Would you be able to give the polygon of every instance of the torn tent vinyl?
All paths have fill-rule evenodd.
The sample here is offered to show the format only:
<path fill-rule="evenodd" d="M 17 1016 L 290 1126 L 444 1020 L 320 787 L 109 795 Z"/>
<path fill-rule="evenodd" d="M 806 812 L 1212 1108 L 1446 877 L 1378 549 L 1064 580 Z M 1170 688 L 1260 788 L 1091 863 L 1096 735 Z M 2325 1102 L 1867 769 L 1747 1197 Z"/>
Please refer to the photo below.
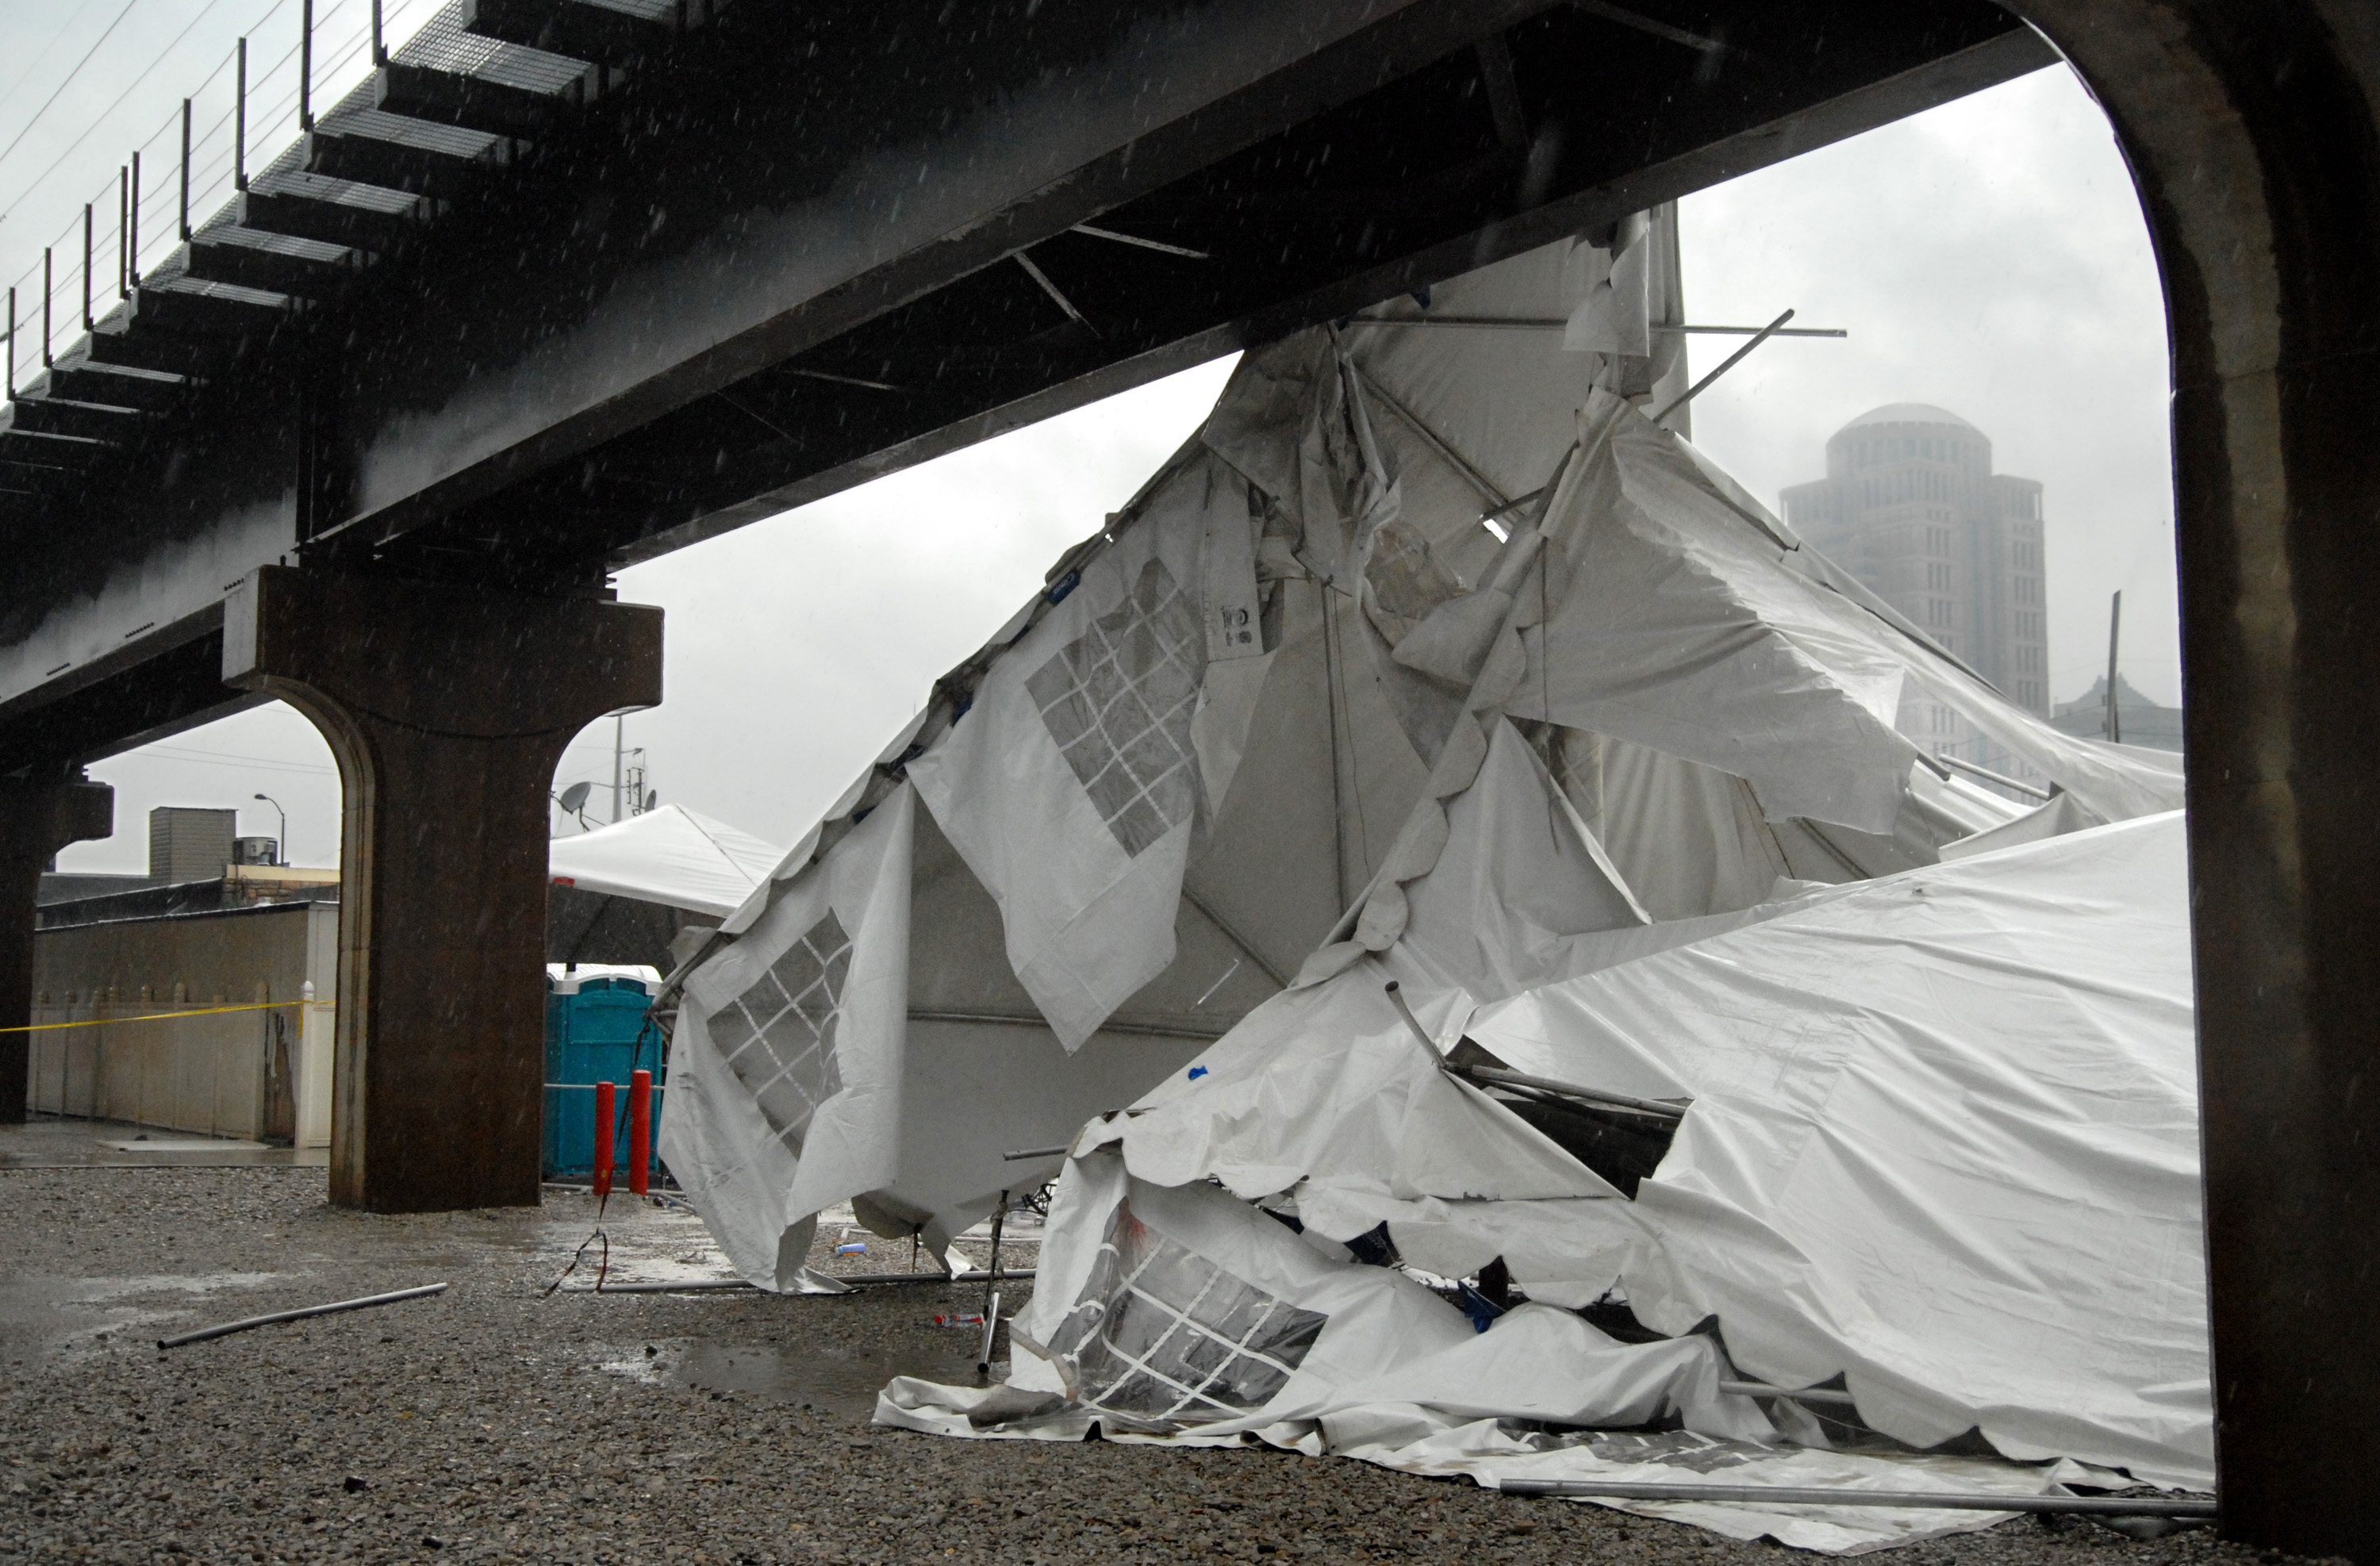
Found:
<path fill-rule="evenodd" d="M 1056 1160 L 1013 1165 L 1002 1152 L 1062 1143 L 1086 1116 L 1133 1100 L 1284 984 L 1380 867 L 1429 766 L 1378 676 L 1367 614 L 1383 613 L 1354 553 L 1402 504 L 1410 565 L 1444 592 L 1495 555 L 1481 510 L 1524 487 L 1560 444 L 1602 358 L 1562 349 L 1560 332 L 1529 332 L 1523 355 L 1473 332 L 1359 324 L 1339 345 L 1318 333 L 1247 360 L 1206 426 L 1101 532 L 1055 564 L 1045 588 L 972 659 L 941 681 L 923 711 L 722 929 L 731 941 L 837 855 L 855 822 L 905 780 L 917 792 L 910 895 L 914 950 L 902 1049 L 906 1092 L 879 1102 L 878 1138 L 898 1150 L 888 1183 L 856 1196 L 856 1211 L 880 1230 L 943 1244 L 1012 1186 L 1046 1181 Z M 1594 281 L 1610 267 L 1567 243 L 1439 289 L 1439 314 L 1595 312 Z M 1398 420 L 1382 427 L 1358 400 L 1369 386 L 1402 399 Z M 751 1281 L 777 1287 L 769 1247 L 747 1247 Z M 1667 221 L 1633 227 L 1633 244 L 1670 246 Z M 1674 260 L 1650 292 L 1674 317 Z M 1476 444 L 1482 469 L 1449 455 L 1442 438 Z"/>
<path fill-rule="evenodd" d="M 951 1436 L 1204 1441 L 1241 1439 L 1481 1481 L 1591 1479 L 2040 1494 L 2059 1484 L 2211 1486 L 2212 1428 L 2204 1332 L 2183 837 L 2176 812 L 1798 896 L 1739 915 L 1581 937 L 1572 977 L 1481 1009 L 1446 989 L 1421 996 L 1418 1038 L 1382 984 L 1458 905 L 1419 898 L 1398 944 L 1264 1004 L 1187 1073 L 1082 1133 L 1053 1203 L 1033 1300 L 1014 1324 L 1008 1380 L 989 1390 L 895 1380 L 880 1398 L 879 1421 Z M 1851 1553 L 1998 1521 L 2002 1513 L 1663 1501 L 1626 1505 L 1734 1535 Z M 1659 1156 L 1632 1175 L 1594 1105 L 1490 1095 L 1442 1068 L 1451 1057 L 1684 1109 Z M 1482 1323 L 1421 1283 L 1478 1276 L 1495 1263 L 1526 1301 Z M 1769 1386 L 1843 1388 L 1852 1409 L 1740 1396 L 1718 1384 L 1740 1378 Z M 1444 862 L 1469 861 L 1499 815 L 1458 801 Z M 1510 790 L 1526 775 L 1490 760 L 1475 790 Z M 1621 1342 L 1572 1311 L 1611 1324 L 1671 1333 Z"/>
<path fill-rule="evenodd" d="M 1816 888 L 1935 866 L 1947 846 L 2024 817 L 2010 800 L 1940 776 L 1889 724 L 1905 686 L 1920 683 L 2033 761 L 2078 803 L 2046 832 L 2179 804 L 2179 774 L 2161 763 L 2050 734 L 1808 550 L 1674 431 L 1646 419 L 1652 361 L 1564 348 L 1562 334 L 1461 323 L 1574 318 L 1597 271 L 1567 241 L 1246 356 L 1205 426 L 979 654 L 941 681 L 922 715 L 735 917 L 687 982 L 685 1057 L 722 1099 L 760 1091 L 734 1074 L 718 1026 L 764 1034 L 795 1006 L 759 987 L 759 960 L 730 961 L 784 905 L 820 906 L 819 888 L 877 865 L 887 908 L 905 896 L 906 993 L 866 1031 L 884 1090 L 852 1099 L 836 1177 L 808 1176 L 819 1133 L 749 1116 L 722 1134 L 774 1144 L 771 1196 L 714 1177 L 734 1157 L 662 1148 L 697 1203 L 756 1283 L 819 1287 L 792 1263 L 809 1216 L 842 1189 L 879 1232 L 946 1238 L 1057 1161 L 1008 1163 L 1002 1150 L 1062 1144 L 1085 1123 L 1156 1128 L 1185 1093 L 1248 1095 L 1228 1127 L 1183 1132 L 1157 1167 L 1097 1177 L 1133 1215 L 1204 1213 L 1260 1250 L 1278 1235 L 1337 1268 L 1332 1244 L 1401 1223 L 1418 1267 L 1456 1278 L 1536 1236 L 1558 1251 L 1663 1161 L 1614 1130 L 1593 1158 L 1560 1115 L 1447 1076 L 1379 995 L 1396 977 L 1448 1049 L 1475 1008 L 1769 921 Z M 1068 1311 L 1139 1268 L 1097 1259 L 1115 1214 L 1065 1196 L 1098 1162 L 1134 1155 L 1079 1143 L 1026 1336 L 1054 1346 Z M 1662 1411 L 1754 1447 L 1799 1415 L 1692 1390 L 1694 1354 L 1660 1348 Z M 1214 1176 L 1241 1213 L 1266 1200 L 1312 1234 L 1160 1196 Z M 1584 1266 L 1532 1279 L 1549 1315 L 1609 1283 Z M 1557 1424 L 1620 1418 L 1645 1404 L 1585 1388 Z M 1356 1416 L 1290 1374 L 1273 1389 L 1320 1423 Z M 908 844 L 905 878 L 869 829 L 891 809 Z M 1091 1406 L 1059 1378 L 1002 1396 Z M 832 1009 L 809 1033 L 838 1050 L 849 1012 Z M 1378 1308 L 1444 1326 L 1414 1294 Z M 1008 1416 L 981 1405 L 957 1415 L 970 1429 Z"/>
<path fill-rule="evenodd" d="M 921 714 L 722 929 L 731 941 L 834 854 L 856 821 L 905 779 L 917 794 L 910 886 L 913 962 L 901 1046 L 905 1093 L 881 1102 L 874 1136 L 894 1148 L 890 1183 L 856 1198 L 868 1222 L 941 1244 L 1013 1185 L 1045 1179 L 1055 1164 L 1007 1163 L 1003 1151 L 1061 1143 L 1085 1116 L 1134 1100 L 1309 964 L 1378 948 L 1399 926 L 1402 885 L 1433 858 L 1449 799 L 1470 786 L 1500 710 L 1528 716 L 1528 745 L 1571 809 L 1546 829 L 1583 853 L 1537 857 L 1558 881 L 1509 906 L 1520 945 L 1596 922 L 1684 919 L 1752 908 L 1791 881 L 1833 882 L 1931 861 L 1941 845 L 2019 815 L 2005 800 L 1928 773 L 1887 722 L 1911 669 L 1927 669 L 1967 706 L 2037 743 L 2058 780 L 2119 815 L 2128 802 L 2097 783 L 2112 764 L 2013 710 L 1828 570 L 1682 440 L 1597 384 L 1670 389 L 1682 366 L 1566 349 L 1560 333 L 1412 322 L 1577 319 L 1612 262 L 1568 240 L 1438 286 L 1427 307 L 1409 299 L 1246 356 L 1204 427 L 1099 533 L 1056 564 L 1045 590 L 937 688 Z M 1491 941 L 1474 954 L 1504 969 L 1475 999 L 1560 974 Z M 1674 656 L 1679 636 L 1727 651 L 1723 668 Z M 1648 297 L 1675 321 L 1674 250 Z M 1508 503 L 1561 476 L 1536 519 Z M 1633 243 L 1662 247 L 1667 219 L 1637 226 Z M 1595 630 L 1598 604 L 1621 629 Z"/>
<path fill-rule="evenodd" d="M 1033 1299 L 1013 1325 L 1008 1378 L 990 1391 L 896 1379 L 879 1399 L 879 1421 L 949 1436 L 1206 1441 L 1240 1439 L 1491 1484 L 1552 1479 L 2042 1494 L 2062 1485 L 2212 1487 L 2183 827 L 2178 812 L 2071 833 L 1715 917 L 1583 935 L 1570 944 L 1575 977 L 1477 1008 L 1460 990 L 1422 990 L 1414 1022 L 1398 1014 L 1383 981 L 1420 985 L 1405 947 L 1449 943 L 1461 899 L 1413 897 L 1410 925 L 1393 946 L 1263 1004 L 1186 1073 L 1081 1134 L 1053 1202 Z M 1649 1500 L 1624 1505 L 1733 1535 L 1848 1553 L 1992 1524 L 2006 1513 Z M 1458 800 L 1442 865 L 1475 862 L 1511 815 Z M 1452 1062 L 1600 1089 L 1604 1101 L 1495 1090 L 1444 1069 Z M 1647 1126 L 1606 1104 L 1680 1105 L 1651 1159 L 1632 1163 Z M 1730 1392 L 1740 1383 L 1838 1389 L 1850 1409 Z M 1468 1284 L 1493 1267 L 1525 1302 L 1493 1315 Z M 1491 756 L 1473 791 L 1521 793 L 1528 774 Z M 1609 1337 L 1592 1321 L 1668 1334 L 1644 1342 Z"/>

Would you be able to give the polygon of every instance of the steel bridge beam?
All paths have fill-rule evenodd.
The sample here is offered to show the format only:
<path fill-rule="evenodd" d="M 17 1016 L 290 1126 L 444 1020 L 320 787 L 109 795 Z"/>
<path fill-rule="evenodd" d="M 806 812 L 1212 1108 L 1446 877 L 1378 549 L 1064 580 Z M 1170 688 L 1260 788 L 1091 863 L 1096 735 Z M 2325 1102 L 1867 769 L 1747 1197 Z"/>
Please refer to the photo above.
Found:
<path fill-rule="evenodd" d="M 331 567 L 551 591 L 1002 430 L 1968 92 L 2049 60 L 2040 41 L 1985 0 L 1815 0 L 1789 18 L 1757 0 L 1729 0 L 1696 22 L 1726 45 L 1620 8 L 1519 0 L 1218 1 L 1157 16 L 1125 0 L 787 8 L 739 1 L 656 64 L 586 103 L 559 102 L 526 145 L 429 122 L 328 116 L 302 152 L 351 172 L 424 170 L 420 189 L 251 190 L 198 248 L 204 270 L 284 283 L 295 294 L 204 297 L 151 279 L 89 340 L 88 361 L 172 371 L 195 388 L 165 413 L 73 414 L 107 441 L 9 434 L 51 467 L 0 506 L 18 567 L 0 594 L 0 762 L 18 718 L 183 642 L 241 571 L 292 553 Z M 554 4 L 485 7 L 491 25 L 522 33 Z M 1198 260 L 1080 233 L 1090 222 L 1175 244 Z M 366 128 L 415 125 L 375 163 L 355 155 Z M 1018 256 L 1082 303 L 1070 320 Z"/>

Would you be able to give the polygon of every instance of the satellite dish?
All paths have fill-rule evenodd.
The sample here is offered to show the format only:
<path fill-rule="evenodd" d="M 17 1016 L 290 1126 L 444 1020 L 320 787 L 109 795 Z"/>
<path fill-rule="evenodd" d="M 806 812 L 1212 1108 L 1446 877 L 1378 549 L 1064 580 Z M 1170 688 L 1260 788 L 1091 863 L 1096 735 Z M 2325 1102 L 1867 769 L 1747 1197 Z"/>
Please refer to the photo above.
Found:
<path fill-rule="evenodd" d="M 579 782 L 569 785 L 558 795 L 558 803 L 564 811 L 576 814 L 583 810 L 593 787 L 590 782 Z"/>

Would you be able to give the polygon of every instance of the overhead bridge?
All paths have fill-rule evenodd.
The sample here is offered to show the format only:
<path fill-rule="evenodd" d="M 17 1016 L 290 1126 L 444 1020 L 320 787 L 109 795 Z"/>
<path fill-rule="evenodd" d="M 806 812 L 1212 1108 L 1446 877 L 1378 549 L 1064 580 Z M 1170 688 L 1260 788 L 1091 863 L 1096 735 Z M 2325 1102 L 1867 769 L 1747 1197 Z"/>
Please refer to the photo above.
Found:
<path fill-rule="evenodd" d="M 0 523 L 16 567 L 0 598 L 0 756 L 90 755 L 224 708 L 209 649 L 225 584 L 262 561 L 543 592 L 600 590 L 607 572 L 994 432 L 1613 218 L 2042 66 L 2053 55 L 2038 36 L 1983 0 L 1698 9 L 1689 26 L 1618 6 L 1524 3 L 892 4 L 862 7 L 637 0 L 460 0 L 332 107 L 123 297 L 103 274 L 96 326 L 21 385 L 0 436 Z M 160 658 L 192 676 L 167 691 Z"/>
<path fill-rule="evenodd" d="M 2380 1176 L 2366 1111 L 2380 1037 L 2367 968 L 2380 903 L 2369 583 L 2380 566 L 2380 34 L 2342 0 L 882 0 L 864 7 L 756 0 L 460 0 L 248 176 L 234 200 L 129 249 L 164 261 L 118 277 L 104 228 L 57 263 L 40 324 L 16 320 L 0 438 L 0 1024 L 27 1015 L 32 879 L 58 844 L 104 830 L 106 790 L 78 781 L 84 762 L 275 695 L 313 716 L 339 757 L 347 806 L 334 1198 L 389 1209 L 535 1201 L 544 795 L 560 747 L 594 713 L 661 696 L 659 614 L 610 601 L 608 573 L 942 451 L 1706 187 L 2038 67 L 2062 50 L 2109 112 L 2158 248 L 2172 334 L 2209 1224 L 2226 1532 L 2301 1553 L 2380 1560 L 2367 1410 L 2380 1400 Z M 23 1034 L 0 1034 L 0 1116 L 21 1111 Z"/>
<path fill-rule="evenodd" d="M 104 235 L 79 259 L 85 332 L 62 341 L 48 320 L 0 427 L 0 769 L 30 789 L 25 863 L 49 856 L 62 819 L 90 820 L 84 762 L 257 701 L 285 698 L 321 725 L 340 762 L 348 814 L 334 1198 L 386 1208 L 537 1199 L 537 957 L 547 785 L 562 745 L 598 713 L 661 698 L 660 616 L 610 602 L 609 573 L 978 439 L 1579 231 L 2038 67 L 2055 57 L 2039 35 L 1984 0 L 1635 8 L 1593 0 L 1211 0 L 1151 6 L 1100 0 L 898 1 L 861 7 L 730 0 L 455 0 L 264 161 L 215 212 L 180 212 L 160 265 L 110 276 Z"/>

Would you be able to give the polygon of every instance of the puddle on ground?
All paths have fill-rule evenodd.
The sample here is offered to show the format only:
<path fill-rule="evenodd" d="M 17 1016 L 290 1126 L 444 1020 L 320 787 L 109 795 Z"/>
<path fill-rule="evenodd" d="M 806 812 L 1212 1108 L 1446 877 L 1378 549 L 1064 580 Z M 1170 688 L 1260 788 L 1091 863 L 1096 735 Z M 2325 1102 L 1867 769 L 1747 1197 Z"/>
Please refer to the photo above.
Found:
<path fill-rule="evenodd" d="M 557 1275 L 577 1256 L 572 1285 L 593 1285 L 600 1269 L 609 1282 L 684 1282 L 731 1279 L 736 1276 L 697 1214 L 682 1206 L 616 1195 L 600 1220 L 595 1203 L 581 1196 L 547 1192 L 546 1209 L 528 1237 L 536 1249 L 551 1258 Z M 610 1244 L 607 1265 L 602 1244 L 593 1237 L 600 1227 Z"/>
<path fill-rule="evenodd" d="M 879 1390 L 896 1376 L 910 1376 L 944 1384 L 976 1385 L 976 1361 L 965 1349 L 886 1351 L 813 1347 L 782 1351 L 767 1347 L 722 1344 L 697 1339 L 664 1339 L 622 1350 L 608 1350 L 600 1368 L 652 1385 L 678 1386 L 699 1390 L 746 1393 L 814 1411 L 865 1418 L 873 1412 Z"/>
<path fill-rule="evenodd" d="M 158 1294 L 209 1295 L 226 1291 L 251 1290 L 300 1274 L 264 1272 L 222 1272 L 213 1274 L 71 1278 L 36 1277 L 0 1281 L 0 1349 L 33 1345 L 42 1352 L 69 1355 L 103 1347 L 103 1339 L 131 1340 L 131 1329 L 191 1319 L 197 1313 L 188 1306 L 151 1308 L 121 1302 Z"/>

